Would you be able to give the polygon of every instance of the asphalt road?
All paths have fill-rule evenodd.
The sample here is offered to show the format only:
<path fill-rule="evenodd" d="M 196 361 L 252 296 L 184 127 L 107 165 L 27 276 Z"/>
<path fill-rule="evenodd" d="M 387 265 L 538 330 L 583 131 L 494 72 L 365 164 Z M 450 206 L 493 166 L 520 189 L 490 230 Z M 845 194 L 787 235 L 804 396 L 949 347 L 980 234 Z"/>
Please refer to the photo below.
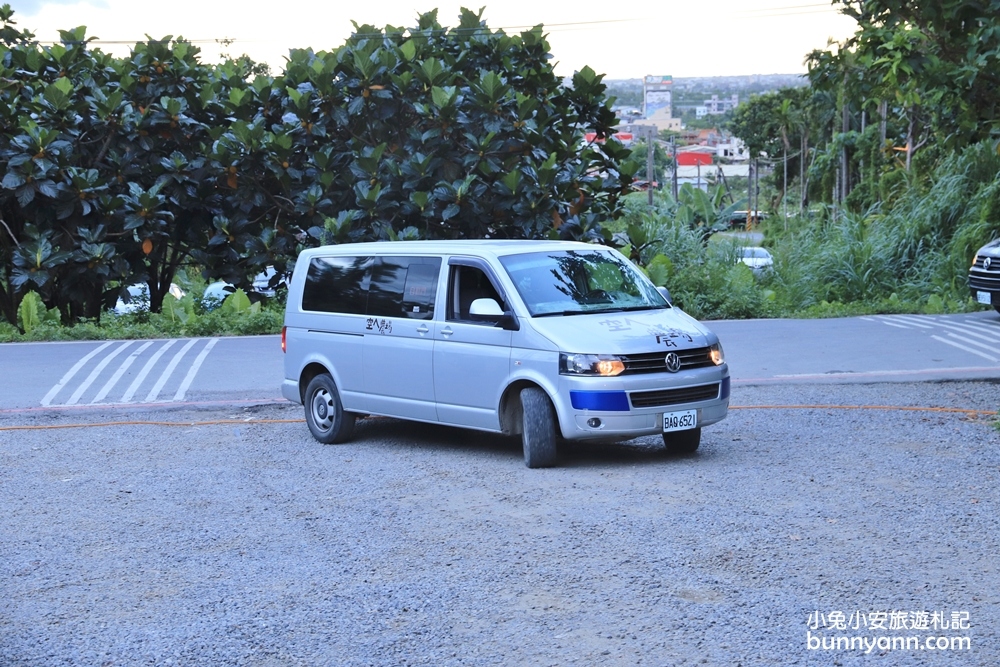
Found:
<path fill-rule="evenodd" d="M 92 407 L 131 410 L 145 406 L 239 404 L 281 401 L 279 387 L 283 374 L 279 338 L 275 336 L 168 340 L 0 344 L 0 366 L 5 380 L 0 387 L 0 415 L 57 409 L 78 410 Z M 991 311 L 962 315 L 928 316 L 892 315 L 814 320 L 763 320 L 717 321 L 708 324 L 722 339 L 735 385 L 835 383 L 990 379 L 1000 377 L 1000 315 Z"/>

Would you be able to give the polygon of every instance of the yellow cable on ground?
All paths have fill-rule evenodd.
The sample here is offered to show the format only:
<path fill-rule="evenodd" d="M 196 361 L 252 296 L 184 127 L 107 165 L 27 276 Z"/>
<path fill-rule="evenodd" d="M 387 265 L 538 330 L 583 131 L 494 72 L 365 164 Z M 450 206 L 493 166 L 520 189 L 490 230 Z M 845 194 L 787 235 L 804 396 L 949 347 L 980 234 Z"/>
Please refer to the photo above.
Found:
<path fill-rule="evenodd" d="M 998 416 L 999 412 L 970 409 L 937 407 L 899 406 L 870 405 L 753 405 L 751 406 L 730 406 L 729 410 L 754 409 L 825 409 L 848 410 L 877 410 L 900 411 L 917 411 L 964 414 L 972 416 Z"/>
<path fill-rule="evenodd" d="M 189 422 L 141 421 L 126 421 L 41 425 L 30 425 L 0 426 L 0 431 L 33 430 L 47 430 L 94 427 L 126 426 L 133 425 L 179 427 L 189 427 L 219 425 L 239 425 L 262 424 L 291 423 L 303 423 L 305 419 L 255 419 L 251 420 L 216 420 Z"/>
<path fill-rule="evenodd" d="M 147 421 L 126 421 L 41 425 L 28 425 L 0 426 L 0 431 L 43 430 L 140 425 L 147 426 L 186 427 L 221 425 L 283 424 L 296 423 L 304 423 L 305 419 L 264 419 L 237 420 L 232 419 L 186 422 Z M 998 417 L 1000 413 L 992 411 L 959 408 L 873 405 L 751 405 L 747 406 L 729 406 L 730 410 L 779 409 L 794 410 L 871 410 L 928 412 L 961 414 L 972 417 Z"/>

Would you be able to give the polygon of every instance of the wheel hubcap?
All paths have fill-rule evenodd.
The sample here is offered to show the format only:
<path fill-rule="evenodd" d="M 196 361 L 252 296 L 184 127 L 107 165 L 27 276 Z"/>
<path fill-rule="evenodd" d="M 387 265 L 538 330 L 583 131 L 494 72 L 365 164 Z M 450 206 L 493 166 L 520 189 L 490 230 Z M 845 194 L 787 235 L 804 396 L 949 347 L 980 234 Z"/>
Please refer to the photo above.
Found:
<path fill-rule="evenodd" d="M 319 390 L 314 395 L 312 403 L 312 411 L 314 420 L 317 426 L 323 430 L 328 430 L 332 427 L 333 399 L 331 394 L 325 390 Z"/>

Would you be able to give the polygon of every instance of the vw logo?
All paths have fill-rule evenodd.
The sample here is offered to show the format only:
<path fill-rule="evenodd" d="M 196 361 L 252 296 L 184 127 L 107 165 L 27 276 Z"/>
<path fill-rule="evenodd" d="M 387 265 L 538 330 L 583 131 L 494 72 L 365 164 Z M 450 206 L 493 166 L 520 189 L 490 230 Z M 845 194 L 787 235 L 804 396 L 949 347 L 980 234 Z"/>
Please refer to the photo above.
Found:
<path fill-rule="evenodd" d="M 681 361 L 679 356 L 675 353 L 671 352 L 666 355 L 665 360 L 666 367 L 669 372 L 674 373 L 678 372 L 681 367 Z"/>
<path fill-rule="evenodd" d="M 989 270 L 992 263 L 992 259 L 990 257 L 986 257 L 983 261 L 983 268 L 987 270 Z"/>

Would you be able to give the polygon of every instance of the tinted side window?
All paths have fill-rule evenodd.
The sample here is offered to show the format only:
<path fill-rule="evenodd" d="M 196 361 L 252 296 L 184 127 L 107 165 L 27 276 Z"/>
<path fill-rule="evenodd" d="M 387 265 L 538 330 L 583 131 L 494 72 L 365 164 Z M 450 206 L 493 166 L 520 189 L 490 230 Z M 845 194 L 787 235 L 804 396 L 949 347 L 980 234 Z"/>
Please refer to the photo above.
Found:
<path fill-rule="evenodd" d="M 367 290 L 373 258 L 369 257 L 324 257 L 311 259 L 303 291 L 302 310 L 351 314 L 366 314 Z"/>
<path fill-rule="evenodd" d="M 405 317 L 413 319 L 429 319 L 433 317 L 435 299 L 441 262 L 441 258 L 425 257 L 381 257 L 376 260 L 369 289 L 368 315 L 385 317 Z"/>

